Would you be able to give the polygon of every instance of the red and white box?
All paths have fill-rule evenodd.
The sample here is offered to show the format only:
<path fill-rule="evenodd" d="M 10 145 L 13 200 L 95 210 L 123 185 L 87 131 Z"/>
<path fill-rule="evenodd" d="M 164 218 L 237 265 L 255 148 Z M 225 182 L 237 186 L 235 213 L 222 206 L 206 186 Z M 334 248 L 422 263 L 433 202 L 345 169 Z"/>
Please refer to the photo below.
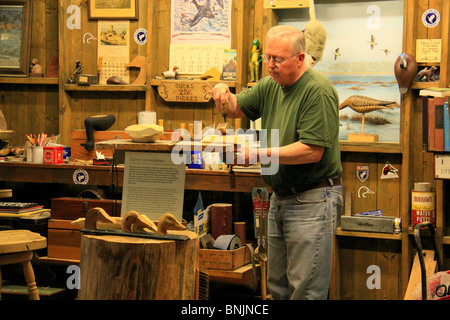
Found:
<path fill-rule="evenodd" d="M 43 160 L 44 164 L 56 164 L 63 163 L 63 146 L 44 146 L 43 149 Z"/>

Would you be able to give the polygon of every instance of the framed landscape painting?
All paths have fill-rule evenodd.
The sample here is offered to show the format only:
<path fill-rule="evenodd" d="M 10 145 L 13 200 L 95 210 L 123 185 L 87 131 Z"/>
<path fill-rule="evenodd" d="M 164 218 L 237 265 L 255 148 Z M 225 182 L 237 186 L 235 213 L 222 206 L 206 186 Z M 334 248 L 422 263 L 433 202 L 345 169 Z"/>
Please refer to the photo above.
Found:
<path fill-rule="evenodd" d="M 31 0 L 0 0 L 0 76 L 27 76 L 29 69 L 29 53 Z"/>

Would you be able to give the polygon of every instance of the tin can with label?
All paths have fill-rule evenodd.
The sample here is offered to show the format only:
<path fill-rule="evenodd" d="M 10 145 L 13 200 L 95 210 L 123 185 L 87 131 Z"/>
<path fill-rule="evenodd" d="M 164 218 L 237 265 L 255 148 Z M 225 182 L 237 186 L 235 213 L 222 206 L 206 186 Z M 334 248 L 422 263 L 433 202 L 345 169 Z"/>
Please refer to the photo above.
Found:
<path fill-rule="evenodd" d="M 435 226 L 436 219 L 435 212 L 435 192 L 431 191 L 431 187 L 430 183 L 424 182 L 419 182 L 414 184 L 414 190 L 412 190 L 411 200 L 412 218 L 412 223 L 413 227 L 418 224 L 424 222 L 429 221 Z"/>

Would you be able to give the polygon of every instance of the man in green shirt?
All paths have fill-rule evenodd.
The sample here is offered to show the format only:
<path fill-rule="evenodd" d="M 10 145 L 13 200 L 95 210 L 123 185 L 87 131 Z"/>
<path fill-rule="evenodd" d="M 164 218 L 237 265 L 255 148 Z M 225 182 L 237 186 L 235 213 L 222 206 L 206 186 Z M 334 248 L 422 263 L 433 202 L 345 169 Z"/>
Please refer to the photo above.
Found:
<path fill-rule="evenodd" d="M 246 116 L 253 121 L 261 117 L 262 136 L 266 136 L 259 149 L 243 147 L 237 160 L 238 164 L 251 164 L 252 159 L 258 159 L 262 165 L 262 173 L 265 180 L 274 190 L 270 203 L 268 233 L 268 289 L 274 299 L 327 299 L 331 271 L 332 247 L 335 229 L 342 210 L 343 203 L 340 176 L 342 170 L 338 137 L 339 128 L 338 113 L 339 100 L 336 91 L 328 79 L 319 73 L 307 67 L 305 59 L 305 40 L 303 32 L 288 26 L 276 26 L 269 30 L 266 37 L 266 47 L 263 59 L 267 64 L 270 77 L 263 78 L 254 86 L 235 95 L 231 93 L 227 85 L 220 83 L 212 89 L 212 96 L 220 112 L 223 105 L 227 105 L 228 116 L 234 118 Z"/>

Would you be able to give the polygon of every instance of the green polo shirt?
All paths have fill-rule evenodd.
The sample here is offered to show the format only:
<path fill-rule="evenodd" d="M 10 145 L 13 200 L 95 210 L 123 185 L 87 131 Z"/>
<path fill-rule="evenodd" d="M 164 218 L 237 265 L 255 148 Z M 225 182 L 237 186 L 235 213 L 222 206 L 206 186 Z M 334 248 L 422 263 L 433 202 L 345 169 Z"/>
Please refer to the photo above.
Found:
<path fill-rule="evenodd" d="M 333 178 L 341 175 L 342 169 L 338 136 L 339 136 L 339 116 L 338 112 L 339 100 L 336 90 L 328 79 L 318 72 L 308 68 L 300 79 L 288 87 L 282 87 L 269 76 L 262 79 L 254 86 L 237 94 L 237 101 L 242 111 L 249 119 L 254 120 L 261 118 L 261 129 L 265 129 L 267 136 L 267 147 L 284 146 L 299 141 L 303 143 L 317 145 L 325 147 L 322 159 L 317 163 L 297 165 L 286 165 L 280 164 L 276 174 L 263 174 L 266 183 L 275 188 L 286 188 L 321 181 L 329 178 Z M 275 133 L 273 129 L 278 129 L 278 140 Z M 265 146 L 261 140 L 261 147 Z"/>

